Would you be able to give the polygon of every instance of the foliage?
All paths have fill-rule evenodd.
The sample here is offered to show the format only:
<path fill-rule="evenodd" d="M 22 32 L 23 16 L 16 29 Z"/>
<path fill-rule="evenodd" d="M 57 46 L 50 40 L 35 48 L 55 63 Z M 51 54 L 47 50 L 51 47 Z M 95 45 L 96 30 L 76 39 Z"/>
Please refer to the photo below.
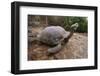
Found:
<path fill-rule="evenodd" d="M 29 15 L 28 18 L 29 21 L 28 22 L 29 25 L 32 26 L 39 26 L 39 25 L 43 26 L 45 23 L 45 25 L 52 26 L 52 25 L 55 26 L 61 26 L 65 28 L 63 29 L 70 31 L 70 28 L 72 24 L 77 23 L 79 24 L 79 26 L 77 30 L 75 31 L 78 32 L 87 32 L 88 30 L 87 31 L 88 27 L 88 22 L 87 17 L 83 17 L 69 16 L 41 16 L 35 15 L 37 16 L 33 15 Z"/>
<path fill-rule="evenodd" d="M 75 31 L 80 32 L 87 32 L 88 26 L 88 24 L 87 17 L 78 17 L 66 16 L 68 17 L 64 17 L 64 25 L 63 26 L 66 30 L 70 30 L 70 26 L 75 23 L 78 23 L 79 25 L 78 29 Z"/>

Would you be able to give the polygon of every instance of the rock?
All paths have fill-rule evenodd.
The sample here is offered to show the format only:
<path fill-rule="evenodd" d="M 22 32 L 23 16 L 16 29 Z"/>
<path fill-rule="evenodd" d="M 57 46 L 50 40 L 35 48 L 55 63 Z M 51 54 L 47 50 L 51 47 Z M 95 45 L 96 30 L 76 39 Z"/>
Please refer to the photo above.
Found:
<path fill-rule="evenodd" d="M 35 42 L 32 43 L 28 49 L 28 60 L 52 60 L 67 59 L 81 59 L 88 58 L 88 45 L 87 41 L 88 43 L 88 39 L 87 35 L 83 35 L 78 33 L 74 33 L 74 35 L 70 38 L 68 43 L 65 45 L 63 47 L 59 52 L 54 54 L 48 55 L 47 50 L 51 48 L 51 47 L 44 44 L 38 44 Z"/>

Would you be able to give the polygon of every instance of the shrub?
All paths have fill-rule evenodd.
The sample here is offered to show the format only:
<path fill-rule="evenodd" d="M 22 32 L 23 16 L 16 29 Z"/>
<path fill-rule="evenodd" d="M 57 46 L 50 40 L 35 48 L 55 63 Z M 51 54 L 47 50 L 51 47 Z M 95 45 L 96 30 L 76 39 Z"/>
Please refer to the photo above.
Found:
<path fill-rule="evenodd" d="M 67 16 L 69 17 L 64 17 L 64 25 L 63 26 L 66 30 L 70 30 L 70 26 L 75 23 L 78 23 L 79 25 L 78 30 L 77 28 L 76 32 L 87 32 L 88 30 L 87 31 L 88 27 L 88 24 L 87 17 L 75 17 Z"/>

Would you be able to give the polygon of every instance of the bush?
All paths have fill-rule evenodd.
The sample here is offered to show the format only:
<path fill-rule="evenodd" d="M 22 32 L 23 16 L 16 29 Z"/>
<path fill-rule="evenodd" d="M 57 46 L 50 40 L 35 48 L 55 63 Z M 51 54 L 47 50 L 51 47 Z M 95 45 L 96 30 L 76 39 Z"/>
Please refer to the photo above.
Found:
<path fill-rule="evenodd" d="M 88 24 L 87 17 L 74 17 L 68 16 L 70 17 L 64 17 L 64 25 L 63 26 L 66 30 L 70 30 L 70 26 L 75 23 L 78 23 L 79 25 L 78 30 L 77 28 L 76 32 L 87 32 L 88 30 Z"/>

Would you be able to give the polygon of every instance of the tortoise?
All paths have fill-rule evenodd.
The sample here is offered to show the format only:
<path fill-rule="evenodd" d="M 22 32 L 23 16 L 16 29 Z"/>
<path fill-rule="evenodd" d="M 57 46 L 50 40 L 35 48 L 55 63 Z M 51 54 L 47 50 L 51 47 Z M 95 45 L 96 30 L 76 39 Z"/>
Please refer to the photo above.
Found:
<path fill-rule="evenodd" d="M 62 49 L 62 45 L 63 43 L 67 43 L 68 41 L 72 36 L 74 32 L 74 30 L 75 32 L 79 25 L 77 24 L 79 23 L 74 23 L 76 24 L 71 25 L 70 29 L 71 31 L 70 32 L 65 30 L 63 27 L 59 26 L 49 26 L 45 28 L 44 27 L 44 31 L 43 29 L 42 32 L 37 35 L 37 37 L 38 41 L 39 41 L 48 45 L 52 47 L 48 49 L 47 52 L 50 53 L 55 53 L 61 50 Z"/>

